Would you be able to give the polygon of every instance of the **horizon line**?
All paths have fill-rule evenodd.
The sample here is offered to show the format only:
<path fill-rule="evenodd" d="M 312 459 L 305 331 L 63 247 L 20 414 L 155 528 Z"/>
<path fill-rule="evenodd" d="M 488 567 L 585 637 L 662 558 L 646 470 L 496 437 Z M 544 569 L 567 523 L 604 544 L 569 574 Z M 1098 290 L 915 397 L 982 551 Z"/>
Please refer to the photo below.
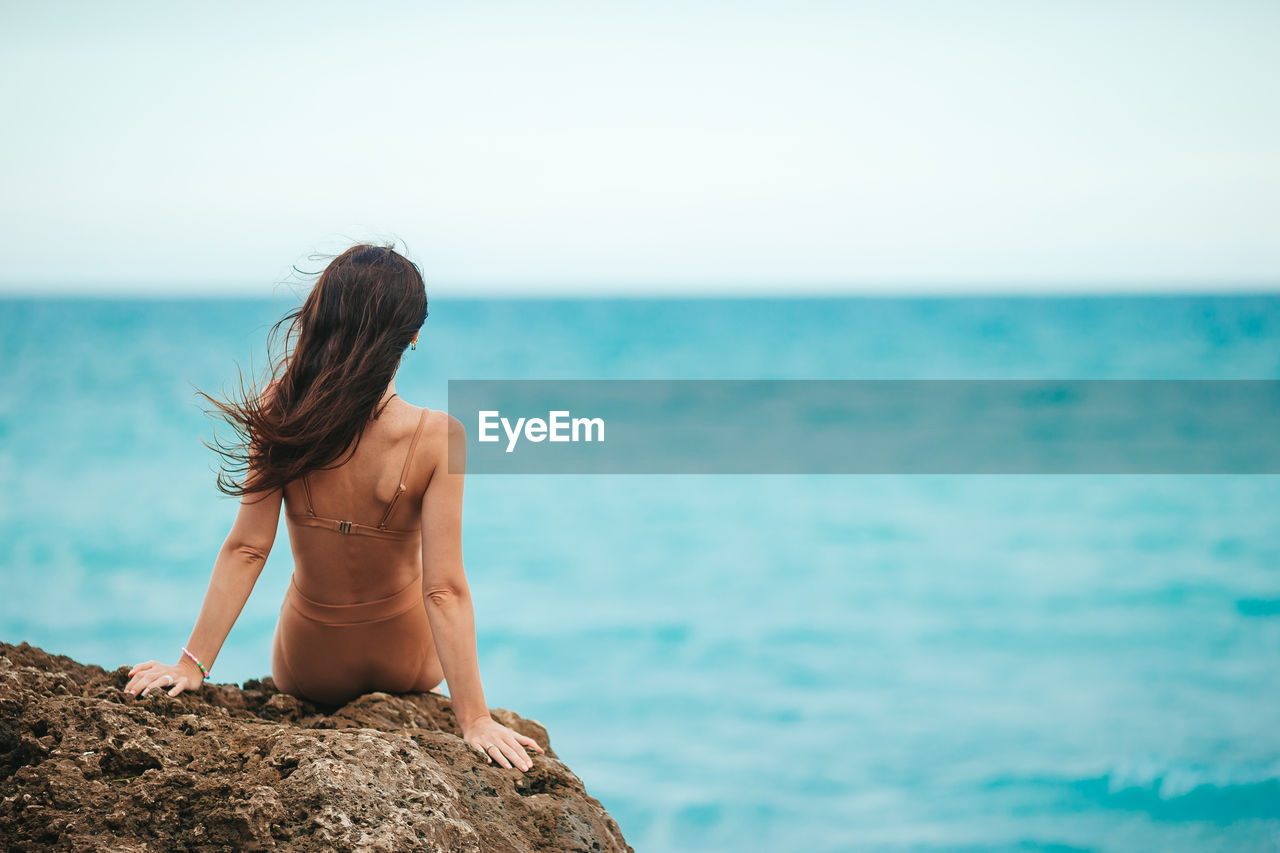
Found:
<path fill-rule="evenodd" d="M 689 284 L 630 286 L 602 289 L 567 285 L 513 288 L 500 286 L 471 289 L 454 285 L 427 285 L 428 298 L 453 301 L 526 300 L 761 299 L 884 298 L 1080 297 L 1280 295 L 1280 278 L 1273 280 L 1230 280 L 1211 283 L 1209 279 L 1176 281 L 1138 280 L 1070 282 L 1061 280 L 1018 282 L 1009 281 L 948 283 L 920 280 L 907 282 L 863 283 L 837 288 L 810 282 L 782 287 L 745 286 L 723 287 Z M 111 284 L 90 288 L 79 282 L 44 283 L 21 285 L 0 282 L 0 299 L 55 299 L 66 298 L 154 300 L 270 299 L 280 297 L 280 290 L 305 293 L 315 281 L 283 280 L 264 285 L 218 282 L 190 282 L 164 291 L 163 285 Z"/>

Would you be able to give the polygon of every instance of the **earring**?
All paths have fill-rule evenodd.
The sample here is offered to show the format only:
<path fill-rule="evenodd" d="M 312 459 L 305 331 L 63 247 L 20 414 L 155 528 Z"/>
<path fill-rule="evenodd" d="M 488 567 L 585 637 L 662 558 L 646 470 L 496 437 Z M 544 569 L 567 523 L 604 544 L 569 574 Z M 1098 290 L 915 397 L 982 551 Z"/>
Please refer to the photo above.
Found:
<path fill-rule="evenodd" d="M 409 347 L 413 350 L 416 350 L 417 337 L 411 341 L 411 347 Z"/>

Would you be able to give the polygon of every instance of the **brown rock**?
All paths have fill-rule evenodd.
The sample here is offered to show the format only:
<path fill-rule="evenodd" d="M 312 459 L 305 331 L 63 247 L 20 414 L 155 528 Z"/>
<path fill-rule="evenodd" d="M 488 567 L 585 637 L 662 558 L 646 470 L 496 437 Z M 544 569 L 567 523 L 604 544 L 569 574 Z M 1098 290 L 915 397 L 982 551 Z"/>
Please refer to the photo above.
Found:
<path fill-rule="evenodd" d="M 0 850 L 225 851 L 278 849 L 309 851 L 630 851 L 617 825 L 572 772 L 556 758 L 544 727 L 509 711 L 494 710 L 494 718 L 539 742 L 547 751 L 528 773 L 489 764 L 461 741 L 448 698 L 432 694 L 369 694 L 331 712 L 277 691 L 269 678 L 234 685 L 206 684 L 199 692 L 170 697 L 160 690 L 141 700 L 124 693 L 128 667 L 110 672 L 29 646 L 0 643 Z"/>

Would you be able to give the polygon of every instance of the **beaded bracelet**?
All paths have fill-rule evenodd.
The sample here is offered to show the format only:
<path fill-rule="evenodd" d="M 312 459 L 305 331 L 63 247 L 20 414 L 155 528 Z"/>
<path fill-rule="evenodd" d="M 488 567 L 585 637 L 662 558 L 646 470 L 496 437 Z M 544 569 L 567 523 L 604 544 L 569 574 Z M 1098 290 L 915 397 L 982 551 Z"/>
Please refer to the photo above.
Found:
<path fill-rule="evenodd" d="M 182 653 L 193 661 L 201 671 L 204 677 L 207 678 L 209 673 L 209 669 L 185 647 L 182 648 Z"/>

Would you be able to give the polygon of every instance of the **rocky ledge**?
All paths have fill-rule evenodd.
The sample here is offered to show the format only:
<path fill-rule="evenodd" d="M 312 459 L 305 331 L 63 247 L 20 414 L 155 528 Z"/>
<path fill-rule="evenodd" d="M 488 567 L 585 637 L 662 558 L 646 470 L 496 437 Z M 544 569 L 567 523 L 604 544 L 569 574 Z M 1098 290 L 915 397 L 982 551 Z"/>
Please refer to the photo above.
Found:
<path fill-rule="evenodd" d="M 494 710 L 495 719 L 537 740 L 547 751 L 528 773 L 489 764 L 461 741 L 447 697 L 430 694 L 366 694 L 331 714 L 276 690 L 269 678 L 242 685 L 206 684 L 200 691 L 173 697 L 154 691 L 142 700 L 123 693 L 128 667 L 111 672 L 30 646 L 0 643 L 0 848 L 7 850 L 217 851 L 273 849 L 403 851 L 630 851 L 616 823 L 552 751 L 545 728 L 506 710 Z"/>

